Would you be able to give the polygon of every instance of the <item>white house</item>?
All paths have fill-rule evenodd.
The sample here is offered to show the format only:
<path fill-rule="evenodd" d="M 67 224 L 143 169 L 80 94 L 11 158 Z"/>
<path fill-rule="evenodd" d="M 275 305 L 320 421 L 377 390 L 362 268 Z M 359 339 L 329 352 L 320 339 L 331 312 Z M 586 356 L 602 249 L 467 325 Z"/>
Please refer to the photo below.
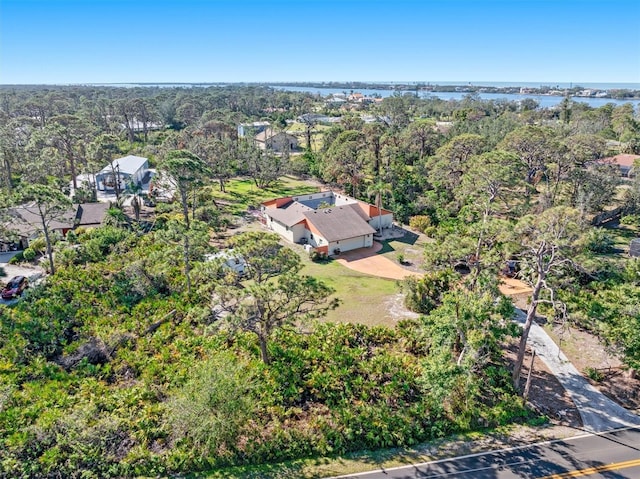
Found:
<path fill-rule="evenodd" d="M 116 159 L 111 164 L 106 166 L 99 172 L 95 175 L 96 181 L 97 189 L 102 191 L 115 189 L 117 179 L 119 188 L 124 190 L 128 184 L 141 184 L 145 175 L 149 168 L 148 159 L 143 157 L 129 155 L 125 157 Z"/>
<path fill-rule="evenodd" d="M 262 211 L 266 226 L 292 243 L 308 244 L 317 250 L 331 255 L 373 245 L 373 237 L 377 229 L 391 227 L 393 222 L 392 212 L 332 191 L 326 191 L 313 194 L 279 198 L 262 203 Z"/>
<path fill-rule="evenodd" d="M 245 274 L 245 269 L 247 266 L 245 259 L 239 254 L 235 254 L 233 249 L 228 249 L 230 250 L 221 251 L 217 253 L 208 255 L 204 258 L 208 261 L 217 261 L 221 262 L 222 267 L 226 269 L 230 270 L 241 275 Z"/>

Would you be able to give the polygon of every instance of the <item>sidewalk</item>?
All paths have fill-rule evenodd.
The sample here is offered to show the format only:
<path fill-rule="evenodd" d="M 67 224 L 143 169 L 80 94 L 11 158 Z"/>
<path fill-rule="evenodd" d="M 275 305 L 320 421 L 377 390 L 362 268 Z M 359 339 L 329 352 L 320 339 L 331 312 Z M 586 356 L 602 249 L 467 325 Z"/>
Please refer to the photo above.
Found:
<path fill-rule="evenodd" d="M 534 322 L 529 333 L 528 343 L 551 371 L 566 390 L 576 406 L 582 418 L 585 429 L 592 432 L 602 432 L 625 427 L 640 425 L 640 417 L 628 411 L 604 395 L 588 382 L 566 357 L 555 343 L 539 325 Z M 527 315 L 520 309 L 516 309 L 516 321 L 523 326 Z"/>

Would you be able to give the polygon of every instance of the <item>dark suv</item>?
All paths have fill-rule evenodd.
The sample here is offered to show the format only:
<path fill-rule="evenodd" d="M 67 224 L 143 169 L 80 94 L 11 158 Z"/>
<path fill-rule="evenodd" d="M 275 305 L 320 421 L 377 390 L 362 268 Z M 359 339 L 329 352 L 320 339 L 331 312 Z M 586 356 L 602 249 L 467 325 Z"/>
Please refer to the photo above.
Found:
<path fill-rule="evenodd" d="M 6 287 L 3 288 L 1 294 L 2 299 L 8 300 L 16 297 L 21 295 L 28 285 L 28 279 L 24 276 L 15 276 L 7 283 Z"/>

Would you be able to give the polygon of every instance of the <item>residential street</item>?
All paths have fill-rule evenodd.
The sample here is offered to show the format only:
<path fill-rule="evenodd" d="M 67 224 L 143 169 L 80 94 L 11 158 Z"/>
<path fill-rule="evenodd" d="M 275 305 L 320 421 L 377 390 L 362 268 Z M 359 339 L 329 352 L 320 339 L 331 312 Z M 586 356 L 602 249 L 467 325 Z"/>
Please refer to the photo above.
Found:
<path fill-rule="evenodd" d="M 636 479 L 640 477 L 640 429 L 634 428 L 595 435 L 591 434 L 564 440 L 548 442 L 450 459 L 338 477 L 356 479 L 405 479 L 422 478 L 489 479 L 564 479 L 577 477 L 628 479 Z"/>

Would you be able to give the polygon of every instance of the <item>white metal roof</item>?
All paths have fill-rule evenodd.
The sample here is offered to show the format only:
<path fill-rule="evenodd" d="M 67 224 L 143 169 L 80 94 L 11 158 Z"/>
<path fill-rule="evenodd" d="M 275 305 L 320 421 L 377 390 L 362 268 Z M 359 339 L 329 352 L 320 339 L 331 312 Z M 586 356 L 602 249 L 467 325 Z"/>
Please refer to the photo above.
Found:
<path fill-rule="evenodd" d="M 131 175 L 133 175 L 149 160 L 146 158 L 133 155 L 129 155 L 124 157 L 116 159 L 109 165 L 102 169 L 100 173 L 111 173 L 113 168 L 118 169 L 120 173 Z"/>

